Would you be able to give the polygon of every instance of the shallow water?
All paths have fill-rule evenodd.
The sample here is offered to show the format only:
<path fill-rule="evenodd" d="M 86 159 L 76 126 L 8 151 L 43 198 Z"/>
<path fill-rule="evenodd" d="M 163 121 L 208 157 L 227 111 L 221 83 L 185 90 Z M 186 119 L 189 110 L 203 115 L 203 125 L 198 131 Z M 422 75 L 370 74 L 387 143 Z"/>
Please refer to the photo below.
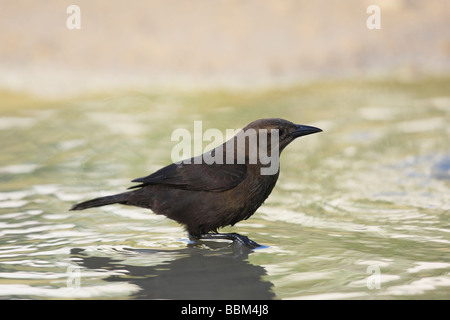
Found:
<path fill-rule="evenodd" d="M 221 299 L 450 299 L 450 234 L 449 221 L 450 199 L 450 79 L 424 79 L 416 82 L 383 81 L 318 83 L 266 90 L 242 91 L 134 92 L 101 94 L 73 99 L 50 101 L 8 93 L 0 94 L 0 289 L 0 298 L 62 299 L 123 299 L 146 298 Z M 223 231 L 241 233 L 266 246 L 253 251 L 225 241 L 190 244 L 184 230 L 174 222 L 142 209 L 116 205 L 79 212 L 67 211 L 74 203 L 94 197 L 119 192 L 132 185 L 129 181 L 148 174 L 170 162 L 171 150 L 176 143 L 169 138 L 175 128 L 193 129 L 193 121 L 203 120 L 203 128 L 236 129 L 262 117 L 281 117 L 299 123 L 321 127 L 325 132 L 298 139 L 283 152 L 278 184 L 267 201 L 251 218 Z"/>

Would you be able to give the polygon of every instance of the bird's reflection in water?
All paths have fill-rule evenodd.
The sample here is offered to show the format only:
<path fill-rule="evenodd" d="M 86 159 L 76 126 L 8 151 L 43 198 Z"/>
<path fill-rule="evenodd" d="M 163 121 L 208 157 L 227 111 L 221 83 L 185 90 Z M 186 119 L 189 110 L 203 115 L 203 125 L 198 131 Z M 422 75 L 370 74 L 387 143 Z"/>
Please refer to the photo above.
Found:
<path fill-rule="evenodd" d="M 248 256 L 252 251 L 248 248 L 236 243 L 231 244 L 222 242 L 202 242 L 202 246 L 190 244 L 185 249 L 170 250 L 136 249 L 129 248 L 121 250 L 121 255 L 105 257 L 99 253 L 97 257 L 92 251 L 87 252 L 85 249 L 75 248 L 71 250 L 72 260 L 82 268 L 113 271 L 117 271 L 116 275 L 107 276 L 104 281 L 117 282 L 115 281 L 126 282 L 139 286 L 140 290 L 131 298 L 144 299 L 215 299 L 219 300 L 232 299 L 272 299 L 276 297 L 272 291 L 273 284 L 263 279 L 266 274 L 264 267 L 251 264 L 248 260 Z M 124 258 L 122 254 L 130 255 L 131 259 Z"/>

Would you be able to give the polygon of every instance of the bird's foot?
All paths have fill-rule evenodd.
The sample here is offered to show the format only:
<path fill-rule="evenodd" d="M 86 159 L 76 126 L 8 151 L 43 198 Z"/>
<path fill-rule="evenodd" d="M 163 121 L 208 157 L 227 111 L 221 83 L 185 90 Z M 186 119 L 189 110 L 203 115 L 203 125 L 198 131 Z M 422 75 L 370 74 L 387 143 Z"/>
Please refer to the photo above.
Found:
<path fill-rule="evenodd" d="M 207 234 L 203 234 L 198 237 L 196 237 L 196 239 L 203 240 L 213 240 L 222 239 L 231 240 L 242 245 L 244 245 L 250 248 L 257 248 L 262 246 L 247 237 L 236 233 L 205 233 Z"/>

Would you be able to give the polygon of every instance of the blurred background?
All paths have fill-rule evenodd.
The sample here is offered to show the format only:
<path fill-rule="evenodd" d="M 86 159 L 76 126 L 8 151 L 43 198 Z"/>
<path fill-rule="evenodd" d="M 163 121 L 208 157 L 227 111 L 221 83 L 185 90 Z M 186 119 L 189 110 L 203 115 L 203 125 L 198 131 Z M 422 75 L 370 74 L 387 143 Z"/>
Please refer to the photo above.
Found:
<path fill-rule="evenodd" d="M 326 78 L 395 76 L 409 79 L 422 74 L 446 74 L 450 69 L 449 2 L 438 0 L 425 1 L 415 0 L 331 0 L 308 1 L 302 0 L 245 0 L 144 1 L 104 0 L 96 1 L 80 0 L 75 2 L 48 0 L 33 4 L 25 0 L 11 1 L 3 0 L 0 4 L 0 86 L 5 89 L 28 90 L 34 93 L 58 95 L 115 87 L 135 87 L 148 88 L 154 85 L 191 87 L 232 86 L 251 87 Z M 65 22 L 71 15 L 65 11 L 71 3 L 80 7 L 81 29 L 69 30 Z M 381 29 L 370 30 L 365 24 L 371 15 L 365 11 L 372 4 L 381 8 Z"/>
<path fill-rule="evenodd" d="M 450 1 L 440 0 L 198 0 L 130 1 L 0 0 L 0 298 L 5 299 L 115 299 L 157 298 L 212 299 L 450 299 Z M 203 130 L 214 128 L 221 130 L 241 128 L 257 118 L 280 117 L 296 123 L 321 127 L 324 132 L 299 139 L 283 151 L 279 180 L 272 194 L 250 219 L 222 231 L 240 233 L 267 247 L 252 252 L 223 242 L 190 244 L 183 229 L 177 223 L 141 209 L 116 205 L 79 212 L 68 211 L 75 202 L 124 191 L 134 178 L 145 176 L 171 162 L 171 150 L 179 141 L 171 141 L 171 132 L 182 127 L 192 132 L 194 121 L 202 121 Z M 66 11 L 73 3 L 80 8 L 80 30 L 66 27 L 77 23 L 74 11 Z M 381 29 L 367 28 L 378 21 L 367 8 L 378 6 Z"/>

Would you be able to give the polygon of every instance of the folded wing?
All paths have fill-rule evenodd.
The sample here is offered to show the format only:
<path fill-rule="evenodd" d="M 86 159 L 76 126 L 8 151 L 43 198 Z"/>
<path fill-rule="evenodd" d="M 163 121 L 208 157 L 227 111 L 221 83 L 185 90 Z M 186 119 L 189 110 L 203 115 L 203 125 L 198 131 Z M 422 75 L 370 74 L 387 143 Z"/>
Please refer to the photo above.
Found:
<path fill-rule="evenodd" d="M 182 163 L 178 164 L 172 164 L 165 167 L 148 176 L 132 180 L 141 184 L 129 188 L 138 188 L 150 185 L 166 185 L 175 188 L 197 191 L 209 191 L 218 192 L 228 190 L 233 188 L 243 181 L 247 172 L 246 164 L 217 164 L 215 163 L 210 165 L 206 164 L 188 164 Z"/>

